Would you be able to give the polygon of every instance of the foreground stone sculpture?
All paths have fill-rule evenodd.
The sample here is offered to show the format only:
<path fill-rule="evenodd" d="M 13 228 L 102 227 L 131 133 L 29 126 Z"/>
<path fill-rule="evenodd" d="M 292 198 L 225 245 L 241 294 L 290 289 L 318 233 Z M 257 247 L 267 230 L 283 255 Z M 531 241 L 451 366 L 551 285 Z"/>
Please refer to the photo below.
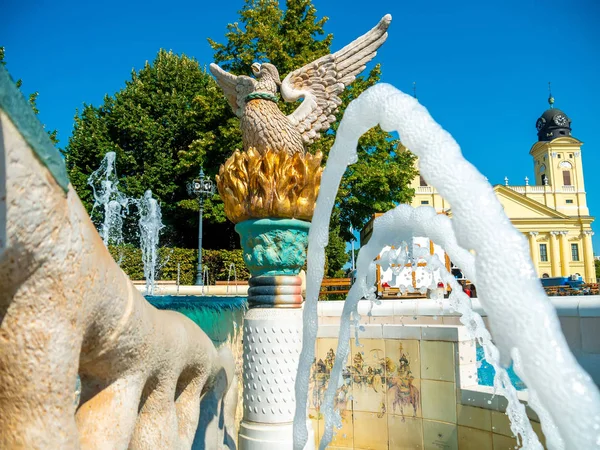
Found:
<path fill-rule="evenodd" d="M 234 447 L 234 416 L 237 398 L 233 359 L 228 350 L 217 351 L 207 336 L 190 320 L 177 312 L 159 311 L 146 302 L 109 254 L 67 178 L 63 161 L 6 71 L 0 68 L 0 449 L 33 448 L 177 449 Z M 206 404 L 217 404 L 213 410 L 202 409 L 203 421 L 198 428 L 201 399 Z M 78 373 L 81 379 L 81 400 L 73 402 Z"/>
<path fill-rule="evenodd" d="M 244 151 L 236 151 L 221 168 L 217 180 L 217 187 L 224 202 L 226 215 L 236 226 L 244 252 L 244 259 L 252 276 L 249 282 L 248 301 L 250 308 L 244 320 L 243 357 L 243 420 L 240 426 L 239 443 L 241 450 L 280 450 L 293 448 L 293 421 L 296 406 L 294 388 L 302 342 L 302 281 L 298 275 L 306 260 L 307 238 L 323 170 L 320 166 L 322 154 L 306 154 L 305 146 L 315 141 L 336 119 L 335 114 L 341 102 L 339 95 L 365 67 L 385 40 L 392 16 L 386 15 L 375 28 L 334 54 L 325 56 L 291 73 L 281 82 L 276 68 L 271 64 L 253 64 L 252 69 L 256 78 L 231 75 L 212 63 L 211 69 L 236 115 L 240 117 Z M 301 105 L 290 116 L 284 116 L 278 108 L 276 95 L 279 87 L 284 100 L 293 102 L 303 98 Z M 309 438 L 305 449 L 314 448 L 314 439 Z"/>

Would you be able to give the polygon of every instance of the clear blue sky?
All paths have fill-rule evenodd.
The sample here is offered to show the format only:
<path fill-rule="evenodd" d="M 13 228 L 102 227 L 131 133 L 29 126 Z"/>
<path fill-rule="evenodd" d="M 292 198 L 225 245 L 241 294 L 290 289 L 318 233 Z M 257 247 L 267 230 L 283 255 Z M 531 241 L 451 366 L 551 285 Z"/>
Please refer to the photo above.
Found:
<path fill-rule="evenodd" d="M 472 0 L 467 2 L 378 0 L 374 2 L 314 0 L 319 13 L 330 18 L 325 30 L 334 34 L 333 51 L 338 49 L 373 26 L 387 12 L 393 16 L 388 39 L 376 57 L 383 67 L 383 80 L 409 93 L 416 80 L 418 97 L 439 123 L 455 136 L 465 155 L 495 185 L 508 176 L 511 184 L 524 184 L 524 176 L 532 177 L 532 161 L 527 152 L 536 140 L 535 121 L 547 107 L 547 82 L 552 81 L 555 106 L 565 111 L 572 119 L 573 136 L 585 142 L 582 150 L 589 204 L 592 215 L 600 216 L 600 186 L 595 173 L 600 157 L 600 4 L 597 0 L 497 1 Z M 108 1 L 98 2 L 7 0 L 3 4 L 0 44 L 6 47 L 7 67 L 14 78 L 22 78 L 24 92 L 39 91 L 40 119 L 50 129 L 58 129 L 61 144 L 65 145 L 71 133 L 75 111 L 84 103 L 101 104 L 104 94 L 112 94 L 122 88 L 132 69 L 139 69 L 162 48 L 194 56 L 203 64 L 211 63 L 212 53 L 206 37 L 223 42 L 226 24 L 237 20 L 237 11 L 244 5 L 242 0 L 214 1 Z M 600 254 L 600 226 L 595 226 L 594 249 Z"/>

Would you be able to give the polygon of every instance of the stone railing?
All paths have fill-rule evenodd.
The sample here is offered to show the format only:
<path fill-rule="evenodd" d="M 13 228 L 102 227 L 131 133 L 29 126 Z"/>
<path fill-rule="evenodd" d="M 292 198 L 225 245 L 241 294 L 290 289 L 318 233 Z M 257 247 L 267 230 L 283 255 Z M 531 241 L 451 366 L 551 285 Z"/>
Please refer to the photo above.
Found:
<path fill-rule="evenodd" d="M 536 185 L 532 186 L 528 186 L 527 189 L 528 187 L 527 191 L 533 193 L 544 193 L 545 191 L 545 186 L 539 186 Z"/>
<path fill-rule="evenodd" d="M 418 186 L 417 188 L 416 186 L 415 193 L 418 194 L 430 194 L 434 193 L 434 188 L 431 186 Z"/>
<path fill-rule="evenodd" d="M 554 188 L 554 187 L 549 185 L 545 186 L 535 185 L 504 185 L 508 188 L 514 191 L 522 194 L 531 193 L 546 193 L 550 194 L 555 192 L 558 193 L 573 193 L 577 192 L 575 186 L 562 186 Z"/>
<path fill-rule="evenodd" d="M 205 333 L 189 319 L 177 312 L 159 311 L 146 302 L 107 251 L 79 199 L 67 180 L 63 160 L 51 144 L 29 106 L 5 71 L 0 69 L 0 448 L 41 448 L 166 449 L 235 447 L 234 415 L 237 399 L 233 359 L 229 350 L 217 351 Z M 75 393 L 78 375 L 81 381 L 80 400 Z"/>
<path fill-rule="evenodd" d="M 517 186 L 507 185 L 506 187 L 516 192 L 523 194 L 525 194 L 526 190 L 526 186 Z"/>

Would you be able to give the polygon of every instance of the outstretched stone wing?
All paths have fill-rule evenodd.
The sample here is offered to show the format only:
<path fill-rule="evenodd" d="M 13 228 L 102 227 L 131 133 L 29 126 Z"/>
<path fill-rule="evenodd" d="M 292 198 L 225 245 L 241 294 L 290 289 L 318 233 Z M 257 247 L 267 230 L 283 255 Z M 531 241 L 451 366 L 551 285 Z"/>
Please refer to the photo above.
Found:
<path fill-rule="evenodd" d="M 210 71 L 216 78 L 217 82 L 223 91 L 233 111 L 240 119 L 244 113 L 245 101 L 246 96 L 255 91 L 256 80 L 250 77 L 243 75 L 237 76 L 223 70 L 216 64 L 212 63 L 210 66 Z"/>
<path fill-rule="evenodd" d="M 288 118 L 301 134 L 305 144 L 309 144 L 318 139 L 321 133 L 327 130 L 336 119 L 335 114 L 341 102 L 339 96 L 348 85 L 354 81 L 357 75 L 365 69 L 365 64 L 375 57 L 377 50 L 387 38 L 387 30 L 391 21 L 391 15 L 388 14 L 381 19 L 378 25 L 365 34 L 335 53 L 322 57 L 287 75 L 281 86 L 281 92 L 283 99 L 289 102 L 294 102 L 303 97 L 303 102 Z"/>

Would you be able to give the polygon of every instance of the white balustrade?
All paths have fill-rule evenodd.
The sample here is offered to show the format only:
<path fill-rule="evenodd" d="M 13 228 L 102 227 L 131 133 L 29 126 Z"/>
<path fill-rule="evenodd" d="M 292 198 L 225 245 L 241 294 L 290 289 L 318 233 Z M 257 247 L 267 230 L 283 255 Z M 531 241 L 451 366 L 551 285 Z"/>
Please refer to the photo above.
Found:
<path fill-rule="evenodd" d="M 544 193 L 545 191 L 545 186 L 528 186 L 528 192 L 533 193 Z"/>
<path fill-rule="evenodd" d="M 524 194 L 525 194 L 526 190 L 526 187 L 524 186 L 516 186 L 508 185 L 507 187 L 512 190 L 519 193 Z"/>
<path fill-rule="evenodd" d="M 432 186 L 419 186 L 417 187 L 416 188 L 416 193 L 419 194 L 431 194 L 434 192 Z"/>

